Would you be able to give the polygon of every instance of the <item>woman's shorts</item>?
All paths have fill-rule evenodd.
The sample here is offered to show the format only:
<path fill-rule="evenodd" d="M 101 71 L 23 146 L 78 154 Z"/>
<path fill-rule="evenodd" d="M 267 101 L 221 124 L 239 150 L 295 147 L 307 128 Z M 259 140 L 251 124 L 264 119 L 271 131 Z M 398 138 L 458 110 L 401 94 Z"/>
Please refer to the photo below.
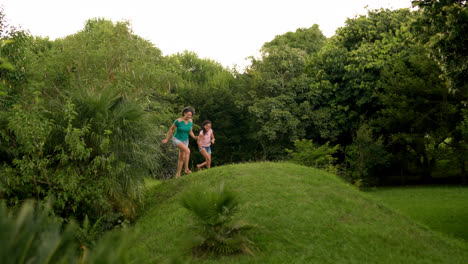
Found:
<path fill-rule="evenodd" d="M 186 146 L 188 147 L 189 143 L 189 140 L 182 141 L 175 137 L 173 137 L 172 140 L 173 145 L 176 146 L 180 144 L 181 143 L 182 143 Z"/>
<path fill-rule="evenodd" d="M 208 147 L 201 147 L 207 151 L 207 153 L 211 155 L 211 147 L 210 146 Z M 198 148 L 201 153 L 202 150 L 199 146 Z"/>

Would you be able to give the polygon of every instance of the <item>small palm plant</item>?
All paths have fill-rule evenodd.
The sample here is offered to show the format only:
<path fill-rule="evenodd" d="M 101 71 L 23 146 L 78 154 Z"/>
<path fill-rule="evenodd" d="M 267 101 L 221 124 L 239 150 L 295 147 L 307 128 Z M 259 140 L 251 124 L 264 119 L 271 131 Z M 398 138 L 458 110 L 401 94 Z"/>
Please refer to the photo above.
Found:
<path fill-rule="evenodd" d="M 95 243 L 93 248 L 80 247 L 76 238 L 78 226 L 72 221 L 68 224 L 64 224 L 58 218 L 54 217 L 49 204 L 43 204 L 31 201 L 26 201 L 18 210 L 8 209 L 4 202 L 0 202 L 0 263 L 5 264 L 19 264 L 28 263 L 47 264 L 56 263 L 77 264 L 81 263 L 92 264 L 98 263 L 103 264 L 109 263 L 116 264 L 133 262 L 134 263 L 141 263 L 141 258 L 131 260 L 127 250 L 129 241 L 134 239 L 130 234 L 116 230 L 108 233 L 101 239 Z"/>
<path fill-rule="evenodd" d="M 30 201 L 24 203 L 15 216 L 2 201 L 0 205 L 0 263 L 8 264 L 27 263 L 78 263 L 79 258 L 78 244 L 74 237 L 74 225 L 69 225 L 61 232 L 61 225 L 57 219 L 50 216 L 50 211 L 47 207 L 42 208 L 37 204 Z"/>
<path fill-rule="evenodd" d="M 186 192 L 182 198 L 182 206 L 190 211 L 195 217 L 197 221 L 194 227 L 198 234 L 194 238 L 192 248 L 195 253 L 214 253 L 218 255 L 226 255 L 238 253 L 245 253 L 253 255 L 253 249 L 254 243 L 247 237 L 247 231 L 251 230 L 254 226 L 239 222 L 233 223 L 233 216 L 238 211 L 240 202 L 236 193 L 229 190 L 225 189 L 223 183 L 218 191 L 207 191 L 195 190 Z"/>

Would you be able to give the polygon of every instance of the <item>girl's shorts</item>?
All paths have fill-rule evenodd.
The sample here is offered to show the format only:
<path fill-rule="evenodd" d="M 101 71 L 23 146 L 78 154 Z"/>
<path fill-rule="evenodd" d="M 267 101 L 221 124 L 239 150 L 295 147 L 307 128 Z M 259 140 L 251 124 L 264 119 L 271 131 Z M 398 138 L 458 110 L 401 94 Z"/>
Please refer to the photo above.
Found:
<path fill-rule="evenodd" d="M 182 141 L 175 137 L 173 137 L 172 140 L 173 145 L 176 146 L 180 144 L 181 143 L 182 143 L 186 146 L 188 147 L 189 143 L 189 140 Z"/>
<path fill-rule="evenodd" d="M 211 155 L 211 147 L 210 146 L 208 147 L 201 147 L 206 150 L 209 155 Z M 202 150 L 199 146 L 198 148 L 201 153 Z"/>

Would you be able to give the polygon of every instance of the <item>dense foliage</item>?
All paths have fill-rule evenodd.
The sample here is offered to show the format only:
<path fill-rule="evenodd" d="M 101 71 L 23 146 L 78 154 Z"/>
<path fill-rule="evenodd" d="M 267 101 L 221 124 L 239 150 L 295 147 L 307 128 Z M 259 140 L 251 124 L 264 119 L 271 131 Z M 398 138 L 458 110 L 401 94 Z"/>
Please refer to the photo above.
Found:
<path fill-rule="evenodd" d="M 57 215 L 66 219 L 72 217 L 82 222 L 87 214 L 92 223 L 104 217 L 103 225 L 113 224 L 119 218 L 134 218 L 142 180 L 150 171 L 156 173 L 162 170 L 158 160 L 163 158 L 158 149 L 158 137 L 161 129 L 154 124 L 157 117 L 154 112 L 148 111 L 150 102 L 145 98 L 162 89 L 159 85 L 160 81 L 154 74 L 162 58 L 160 51 L 147 42 L 132 34 L 127 24 L 96 19 L 88 21 L 84 30 L 66 38 L 52 41 L 30 37 L 24 38 L 22 34 L 12 35 L 10 43 L 26 54 L 24 60 L 15 60 L 17 54 L 7 50 L 11 47 L 2 50 L 16 70 L 2 69 L 1 74 L 7 89 L 2 97 L 0 154 L 2 161 L 0 170 L 1 176 L 0 196 L 10 205 L 16 205 L 27 199 L 50 200 Z M 10 73 L 19 69 L 22 73 L 21 78 Z"/>
<path fill-rule="evenodd" d="M 103 19 L 89 19 L 81 31 L 61 39 L 52 40 L 31 36 L 27 31 L 8 25 L 4 10 L 0 12 L 0 198 L 10 207 L 20 206 L 27 199 L 50 202 L 55 215 L 67 220 L 90 221 L 91 227 L 98 223 L 103 231 L 116 224 L 134 219 L 144 176 L 168 179 L 174 174 L 178 151 L 169 144 L 161 146 L 160 141 L 184 106 L 191 105 L 196 109 L 194 131 L 197 135 L 204 120 L 212 120 L 216 142 L 213 146 L 213 165 L 259 160 L 282 160 L 291 158 L 297 162 L 317 167 L 339 169 L 338 174 L 356 185 L 381 185 L 389 183 L 434 182 L 468 182 L 468 124 L 467 43 L 468 8 L 465 1 L 413 0 L 418 10 L 369 10 L 367 14 L 348 19 L 332 38 L 327 39 L 316 25 L 279 35 L 262 46 L 260 57 L 251 57 L 251 64 L 242 72 L 225 68 L 215 61 L 199 58 L 196 53 L 187 51 L 165 57 L 152 43 L 135 35 L 127 22 L 113 22 Z M 203 160 L 192 140 L 191 167 Z"/>

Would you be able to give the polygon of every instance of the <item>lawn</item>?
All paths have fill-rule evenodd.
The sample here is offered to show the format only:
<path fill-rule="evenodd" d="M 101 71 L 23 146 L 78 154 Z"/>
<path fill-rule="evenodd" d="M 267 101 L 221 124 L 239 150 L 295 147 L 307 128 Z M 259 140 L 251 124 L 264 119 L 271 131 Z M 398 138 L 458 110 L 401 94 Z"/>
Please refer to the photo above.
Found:
<path fill-rule="evenodd" d="M 134 237 L 129 252 L 136 263 L 159 263 L 171 260 L 192 263 L 465 263 L 468 258 L 468 243 L 460 239 L 456 239 L 434 231 L 415 221 L 375 198 L 363 193 L 348 185 L 334 175 L 316 169 L 285 163 L 271 163 L 267 162 L 222 166 L 167 181 L 149 188 L 141 215 L 130 229 L 128 233 Z M 248 223 L 257 225 L 257 229 L 251 235 L 259 250 L 254 256 L 242 255 L 223 257 L 192 257 L 185 245 L 192 232 L 189 226 L 194 222 L 189 212 L 181 206 L 180 200 L 182 192 L 196 188 L 214 189 L 219 187 L 221 183 L 237 192 L 242 200 L 238 217 Z"/>
<path fill-rule="evenodd" d="M 468 241 L 468 187 L 446 186 L 409 186 L 405 187 L 379 188 L 367 193 L 377 199 L 391 208 L 398 211 L 416 221 L 425 225 L 434 230 Z"/>

